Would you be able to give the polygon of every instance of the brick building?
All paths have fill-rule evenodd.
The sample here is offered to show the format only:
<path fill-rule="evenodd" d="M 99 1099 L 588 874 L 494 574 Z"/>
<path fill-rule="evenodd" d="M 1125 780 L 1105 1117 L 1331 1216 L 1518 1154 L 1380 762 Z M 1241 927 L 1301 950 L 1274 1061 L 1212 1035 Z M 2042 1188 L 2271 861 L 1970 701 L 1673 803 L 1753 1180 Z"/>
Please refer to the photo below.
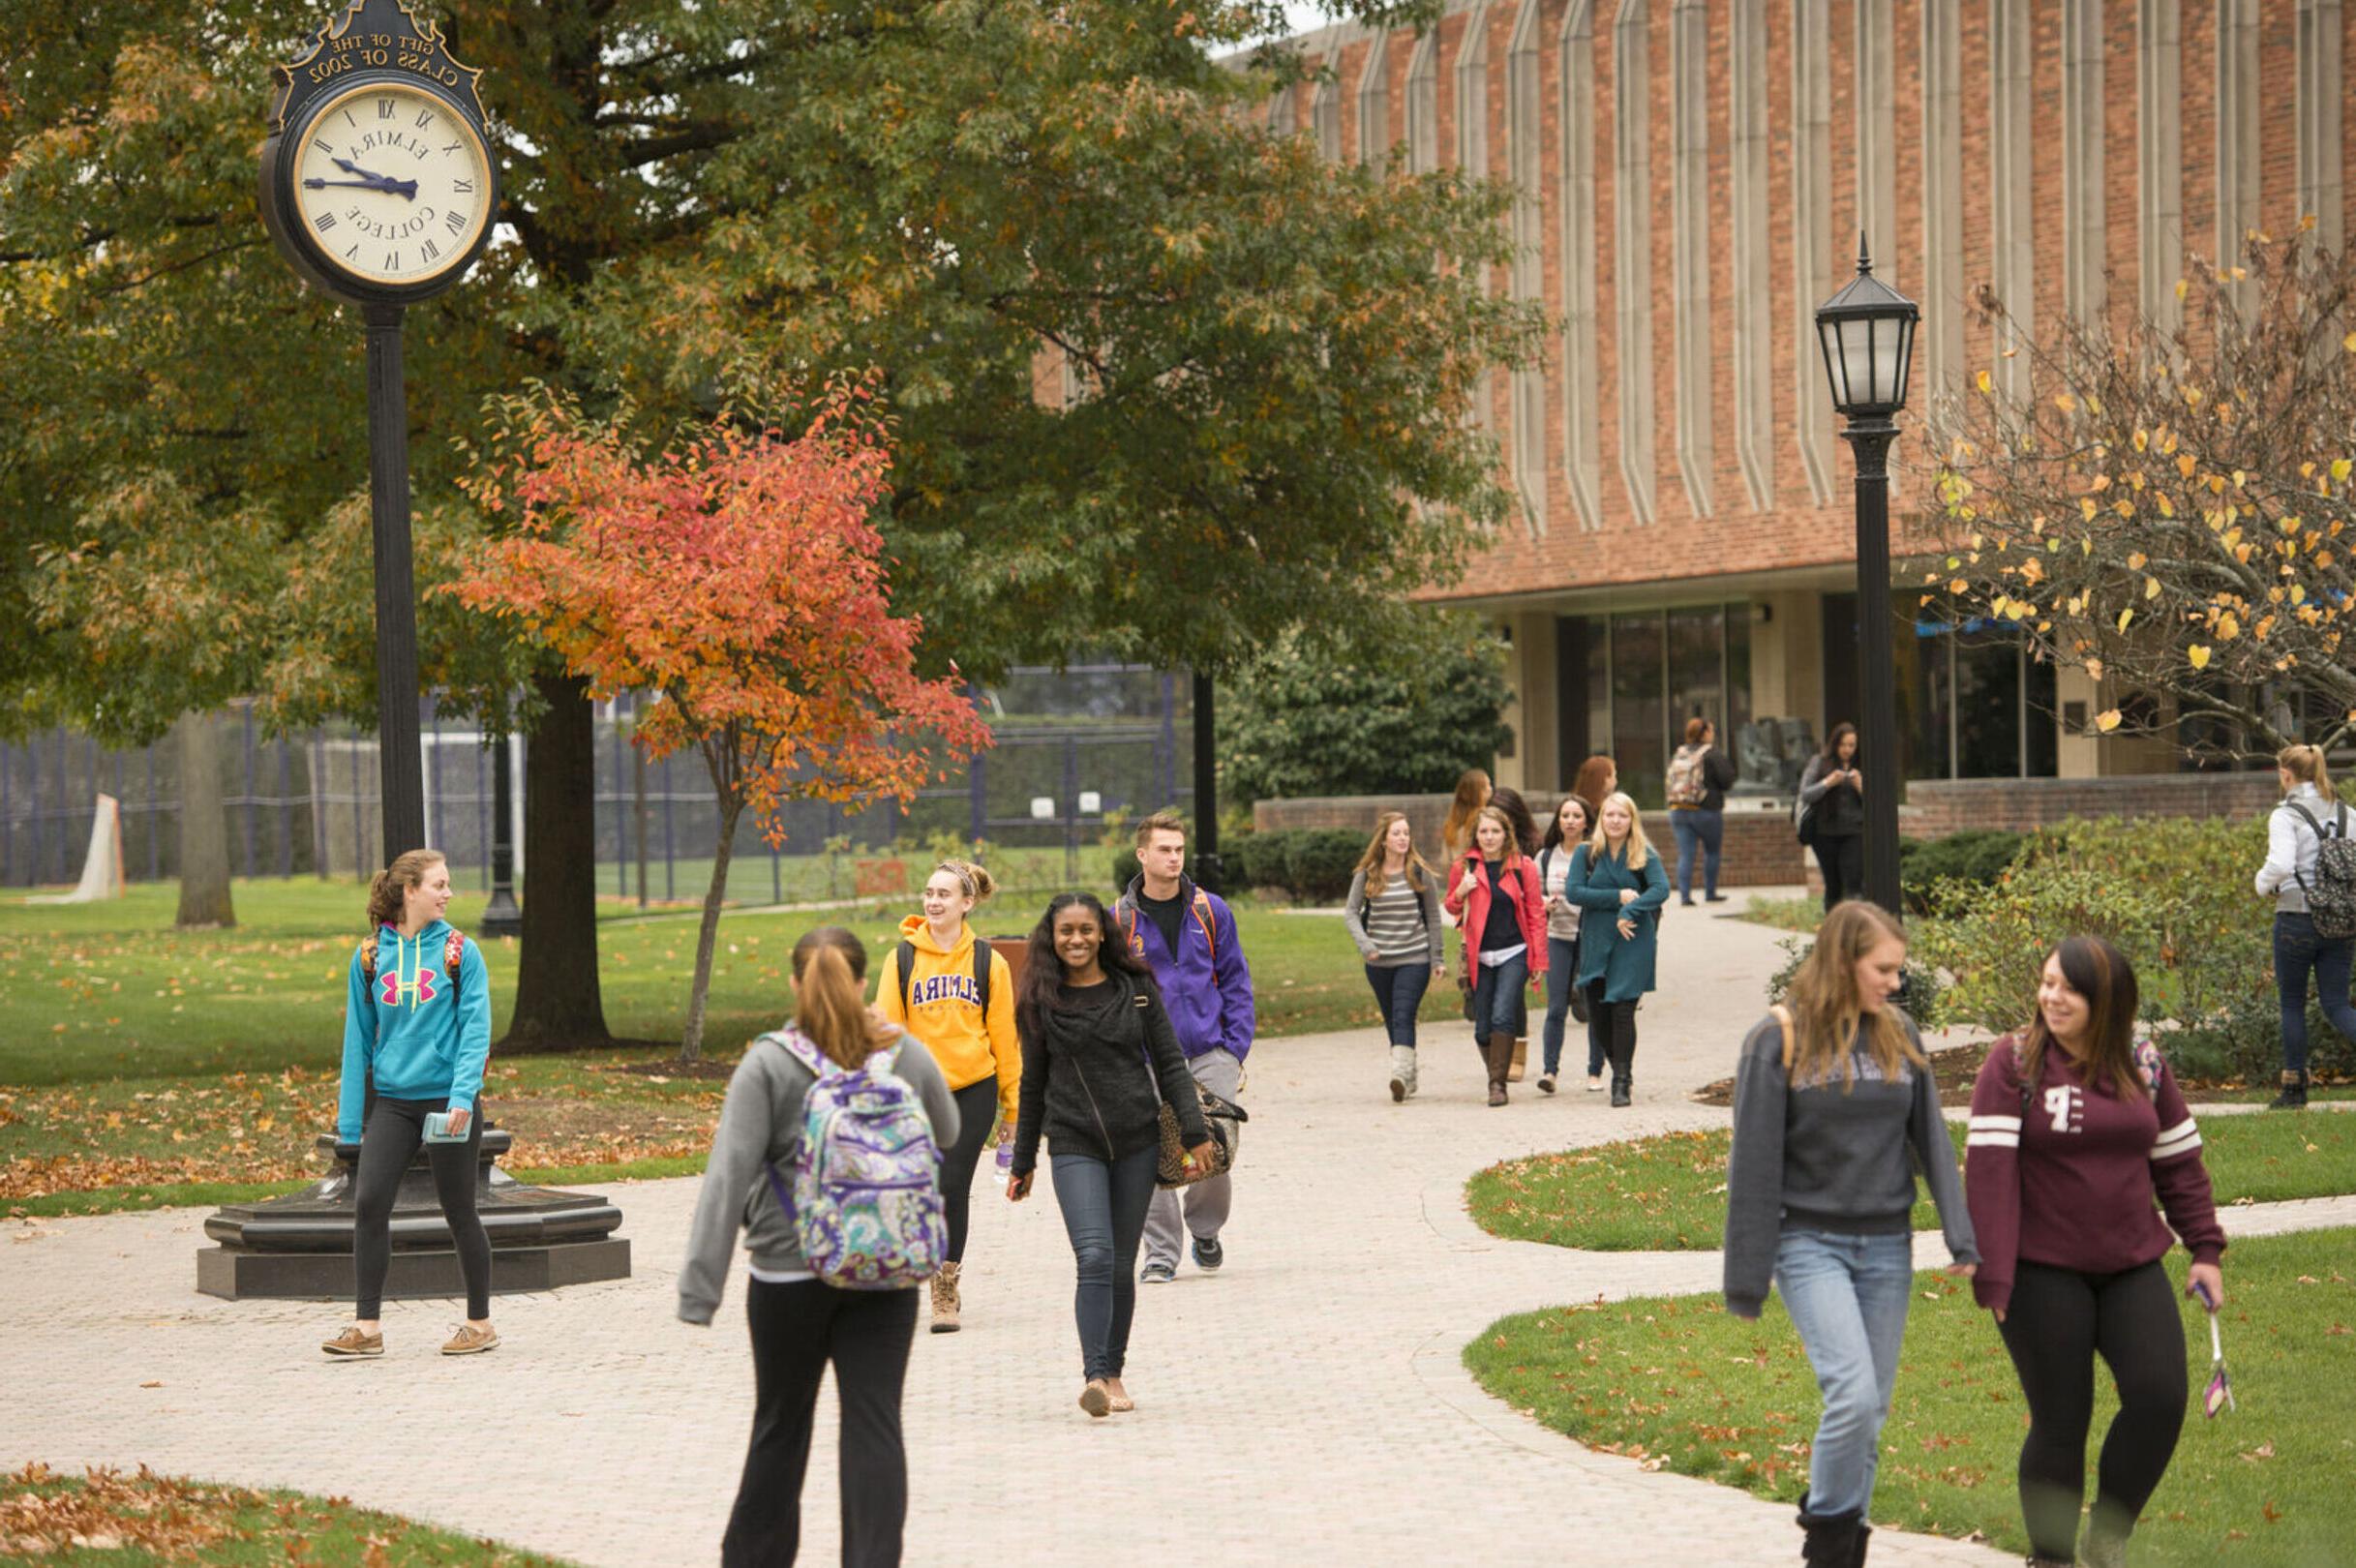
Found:
<path fill-rule="evenodd" d="M 1314 137 L 1328 158 L 1367 161 L 1403 144 L 1409 168 L 1470 167 L 1514 183 L 1520 260 L 1491 280 L 1562 320 L 1541 368 L 1497 376 L 1484 409 L 1524 509 L 1446 597 L 1493 613 L 1513 648 L 1516 744 L 1494 771 L 1532 792 L 1558 789 L 1589 751 L 1611 751 L 1639 799 L 1657 804 L 1672 731 L 1697 712 L 1718 721 L 1754 798 L 1786 793 L 1807 749 L 1857 704 L 1852 475 L 1814 345 L 1812 310 L 1851 274 L 1858 229 L 1870 235 L 1876 271 L 1923 306 L 1908 431 L 1893 454 L 1902 511 L 1923 407 L 1987 369 L 2004 390 L 2016 367 L 1965 303 L 1983 283 L 2038 323 L 2065 312 L 2172 311 L 2184 254 L 2230 251 L 2249 227 L 2287 231 L 2308 212 L 2335 249 L 2351 226 L 2344 170 L 2356 158 L 2345 61 L 2356 57 L 2356 5 L 2337 0 L 1451 0 L 1444 22 L 1426 36 L 1336 25 L 1292 41 L 1329 73 L 1274 100 L 1270 120 Z M 1909 779 L 2096 776 L 2173 769 L 2166 743 L 2091 738 L 2084 717 L 2119 695 L 2029 660 L 2002 629 L 1908 620 L 1896 630 L 1900 721 Z"/>

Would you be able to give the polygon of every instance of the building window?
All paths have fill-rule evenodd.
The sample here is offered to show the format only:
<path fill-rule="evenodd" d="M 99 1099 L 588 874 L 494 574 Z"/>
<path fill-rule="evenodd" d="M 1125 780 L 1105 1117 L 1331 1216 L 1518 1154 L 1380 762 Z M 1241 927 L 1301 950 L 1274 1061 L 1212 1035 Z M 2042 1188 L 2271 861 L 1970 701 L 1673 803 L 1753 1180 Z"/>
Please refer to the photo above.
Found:
<path fill-rule="evenodd" d="M 1615 85 L 1615 280 L 1619 424 L 1619 468 L 1628 491 L 1635 523 L 1650 524 L 1655 514 L 1652 313 L 1653 282 L 1650 192 L 1651 105 L 1647 0 L 1621 0 L 1614 28 L 1612 68 Z"/>
<path fill-rule="evenodd" d="M 1560 160 L 1561 285 L 1563 292 L 1563 417 L 1566 482 L 1581 529 L 1593 532 L 1601 528 L 1599 422 L 1600 376 L 1598 364 L 1594 45 L 1593 20 L 1594 0 L 1573 0 L 1563 19 L 1558 67 Z"/>
<path fill-rule="evenodd" d="M 1356 96 L 1359 164 L 1375 166 L 1387 159 L 1392 142 L 1390 124 L 1388 87 L 1389 34 L 1376 34 L 1372 40 L 1362 66 Z"/>
<path fill-rule="evenodd" d="M 1410 60 L 1406 82 L 1406 136 L 1409 171 L 1417 174 L 1435 172 L 1439 166 L 1436 55 L 1438 35 L 1435 30 L 1427 32 L 1418 42 Z"/>
<path fill-rule="evenodd" d="M 1339 163 L 1343 155 L 1340 87 L 1337 75 L 1338 53 L 1327 64 L 1324 72 L 1315 86 L 1312 103 L 1312 125 L 1320 156 L 1330 163 Z"/>
<path fill-rule="evenodd" d="M 1737 766 L 1737 794 L 1788 793 L 1798 764 L 1784 768 L 1781 731 L 1753 723 L 1750 701 L 1752 607 L 1746 602 L 1695 605 L 1609 616 L 1561 618 L 1556 628 L 1561 776 L 1568 782 L 1588 754 L 1609 754 L 1616 764 L 1621 789 L 1646 809 L 1664 806 L 1666 767 L 1690 718 L 1705 718 L 1717 729 L 1719 745 Z"/>
<path fill-rule="evenodd" d="M 1508 153 L 1514 188 L 1512 226 L 1515 253 L 1511 271 L 1513 295 L 1517 301 L 1541 302 L 1543 290 L 1542 163 L 1539 38 L 1540 0 L 1523 0 L 1509 45 L 1507 89 Z M 1537 361 L 1515 370 L 1512 380 L 1512 428 L 1513 468 L 1532 533 L 1544 533 L 1547 526 L 1545 364 Z"/>
<path fill-rule="evenodd" d="M 1672 180 L 1676 446 L 1681 482 L 1692 513 L 1706 517 L 1713 510 L 1713 363 L 1711 334 L 1708 57 L 1708 17 L 1706 0 L 1675 0 L 1671 15 Z"/>

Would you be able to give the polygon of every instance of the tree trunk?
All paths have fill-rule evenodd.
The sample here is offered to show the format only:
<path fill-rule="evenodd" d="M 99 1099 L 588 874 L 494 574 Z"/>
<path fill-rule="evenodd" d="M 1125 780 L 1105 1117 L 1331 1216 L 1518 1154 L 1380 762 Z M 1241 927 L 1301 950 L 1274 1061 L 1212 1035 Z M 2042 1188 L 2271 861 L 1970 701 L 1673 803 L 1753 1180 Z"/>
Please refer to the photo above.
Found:
<path fill-rule="evenodd" d="M 680 1052 L 680 1060 L 692 1062 L 700 1059 L 709 985 L 737 825 L 742 809 L 741 800 L 723 794 L 719 801 L 720 827 L 710 881 L 703 908 L 687 1018 Z"/>
<path fill-rule="evenodd" d="M 179 818 L 179 902 L 174 923 L 181 927 L 227 927 L 235 924 L 231 891 L 227 829 L 221 776 L 222 761 L 218 714 L 193 711 L 182 714 L 175 726 L 181 803 Z"/>
<path fill-rule="evenodd" d="M 597 950 L 594 726 L 584 681 L 560 676 L 541 676 L 537 683 L 547 709 L 528 741 L 526 779 L 526 842 L 528 853 L 515 1008 L 508 1034 L 498 1044 L 505 1051 L 557 1051 L 616 1043 L 602 1013 Z"/>

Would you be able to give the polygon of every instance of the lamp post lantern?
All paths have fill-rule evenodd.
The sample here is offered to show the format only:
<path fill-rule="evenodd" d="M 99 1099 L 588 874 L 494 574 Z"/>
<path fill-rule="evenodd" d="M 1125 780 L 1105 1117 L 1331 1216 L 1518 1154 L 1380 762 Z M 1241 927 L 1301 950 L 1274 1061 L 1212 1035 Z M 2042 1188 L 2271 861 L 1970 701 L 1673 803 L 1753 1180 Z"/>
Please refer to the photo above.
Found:
<path fill-rule="evenodd" d="M 1864 233 L 1860 232 L 1857 277 L 1817 310 L 1816 319 L 1835 409 L 1847 419 L 1843 434 L 1854 453 L 1861 691 L 1859 752 L 1866 774 L 1864 865 L 1867 895 L 1894 914 L 1902 913 L 1898 860 L 1897 801 L 1901 780 L 1898 762 L 1891 619 L 1887 454 L 1897 429 L 1892 417 L 1905 405 L 1918 308 L 1873 275 Z"/>

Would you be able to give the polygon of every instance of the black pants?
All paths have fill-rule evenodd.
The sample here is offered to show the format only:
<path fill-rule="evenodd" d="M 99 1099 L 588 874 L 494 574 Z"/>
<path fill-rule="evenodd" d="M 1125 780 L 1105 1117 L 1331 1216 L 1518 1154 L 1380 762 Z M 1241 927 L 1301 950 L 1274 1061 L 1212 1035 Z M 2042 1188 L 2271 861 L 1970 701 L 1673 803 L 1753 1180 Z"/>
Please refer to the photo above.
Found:
<path fill-rule="evenodd" d="M 1852 833 L 1835 836 L 1819 836 L 1813 842 L 1823 878 L 1825 909 L 1828 911 L 1841 900 L 1863 895 L 1864 859 L 1862 834 Z"/>
<path fill-rule="evenodd" d="M 447 1100 L 406 1100 L 373 1096 L 366 1110 L 356 1176 L 354 1238 L 356 1318 L 378 1319 L 390 1258 L 389 1223 L 402 1177 L 422 1144 L 425 1116 L 447 1108 Z M 476 1208 L 477 1168 L 485 1105 L 478 1101 L 469 1113 L 466 1142 L 426 1146 L 438 1200 L 452 1236 L 467 1291 L 469 1319 L 488 1318 L 491 1279 L 491 1248 Z"/>
<path fill-rule="evenodd" d="M 962 1262 L 969 1228 L 973 1181 L 982 1149 L 996 1120 L 997 1079 L 994 1074 L 954 1092 L 953 1097 L 959 1118 L 959 1135 L 955 1143 L 944 1151 L 941 1184 L 949 1233 L 948 1261 Z"/>
<path fill-rule="evenodd" d="M 1635 1046 L 1637 999 L 1615 1003 L 1604 1001 L 1605 980 L 1599 978 L 1589 982 L 1587 992 L 1590 1076 L 1608 1060 L 1615 1080 L 1630 1078 Z"/>
<path fill-rule="evenodd" d="M 2178 1440 L 2188 1400 L 2186 1350 L 2179 1309 L 2163 1266 L 2158 1261 L 2116 1274 L 2089 1274 L 2021 1261 L 2001 1334 L 2014 1363 L 2030 1409 L 2031 1427 L 2019 1459 L 2018 1482 L 2027 1530 L 2037 1554 L 2069 1561 L 2075 1550 L 2093 1400 L 2094 1359 L 2098 1352 L 2112 1371 L 2122 1404 L 2101 1444 L 2092 1528 L 2122 1537 L 2131 1527 L 2164 1473 Z"/>
<path fill-rule="evenodd" d="M 781 1568 L 796 1561 L 800 1541 L 800 1496 L 808 1460 L 817 1396 L 827 1366 L 834 1369 L 840 1411 L 838 1461 L 843 1564 L 848 1568 L 890 1568 L 900 1563 L 908 1484 L 899 1407 L 918 1312 L 917 1289 L 853 1292 L 813 1280 L 780 1283 L 749 1282 L 747 1314 L 756 1376 L 756 1406 L 750 1444 L 722 1547 L 722 1568 Z"/>

